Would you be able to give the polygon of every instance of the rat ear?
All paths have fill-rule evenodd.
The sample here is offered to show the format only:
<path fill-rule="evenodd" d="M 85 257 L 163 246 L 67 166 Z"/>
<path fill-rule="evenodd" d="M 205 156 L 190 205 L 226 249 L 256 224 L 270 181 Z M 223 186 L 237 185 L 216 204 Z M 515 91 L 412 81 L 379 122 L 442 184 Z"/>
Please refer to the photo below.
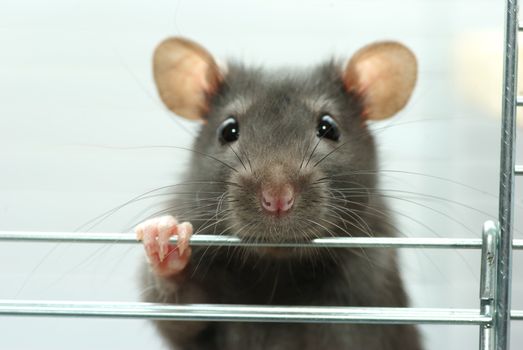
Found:
<path fill-rule="evenodd" d="M 178 37 L 165 39 L 155 50 L 153 60 L 153 73 L 159 94 L 164 104 L 173 112 L 188 119 L 201 120 L 208 111 L 209 105 L 209 98 L 216 92 L 222 79 L 222 75 L 212 56 L 203 47 L 192 41 Z"/>
<path fill-rule="evenodd" d="M 347 91 L 356 93 L 362 100 L 364 109 L 363 116 L 371 120 L 378 120 L 387 118 L 395 114 L 405 106 L 412 93 L 417 77 L 417 62 L 413 53 L 405 46 L 396 42 L 378 42 L 364 47 L 354 54 L 343 73 L 343 78 Z"/>

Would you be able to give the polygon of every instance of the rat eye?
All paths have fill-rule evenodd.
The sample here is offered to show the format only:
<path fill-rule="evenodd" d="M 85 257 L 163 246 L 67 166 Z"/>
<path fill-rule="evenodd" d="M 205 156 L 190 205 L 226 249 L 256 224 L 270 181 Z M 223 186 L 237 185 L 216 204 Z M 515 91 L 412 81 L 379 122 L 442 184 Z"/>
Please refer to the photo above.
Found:
<path fill-rule="evenodd" d="M 229 117 L 220 125 L 217 131 L 219 139 L 222 144 L 233 142 L 239 139 L 239 125 L 237 120 L 233 117 Z"/>
<path fill-rule="evenodd" d="M 317 135 L 320 139 L 324 137 L 334 141 L 338 141 L 340 136 L 339 128 L 338 128 L 337 124 L 331 116 L 326 114 L 320 118 L 317 129 Z"/>

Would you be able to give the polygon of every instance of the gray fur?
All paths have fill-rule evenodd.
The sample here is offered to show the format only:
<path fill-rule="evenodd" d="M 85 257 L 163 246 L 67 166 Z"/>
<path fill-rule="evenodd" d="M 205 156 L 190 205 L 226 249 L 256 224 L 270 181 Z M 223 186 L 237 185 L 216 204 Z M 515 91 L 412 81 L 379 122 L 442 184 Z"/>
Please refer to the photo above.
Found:
<path fill-rule="evenodd" d="M 377 193 L 377 163 L 374 141 L 361 117 L 361 106 L 357 97 L 346 92 L 339 69 L 334 63 L 328 63 L 306 72 L 270 74 L 260 69 L 249 69 L 239 65 L 230 65 L 227 75 L 217 94 L 211 97 L 211 109 L 193 147 L 195 151 L 186 175 L 185 196 L 179 195 L 173 203 L 173 208 L 185 206 L 183 210 L 173 209 L 171 214 L 182 220 L 191 221 L 197 233 L 238 235 L 244 239 L 258 241 L 300 241 L 320 236 L 365 236 L 371 232 L 377 236 L 394 236 L 393 223 L 387 207 Z M 357 249 L 308 250 L 300 249 L 194 248 L 191 262 L 183 275 L 168 280 L 155 276 L 146 265 L 144 272 L 147 301 L 177 303 L 220 303 L 241 304 L 366 306 L 401 307 L 408 304 L 393 250 L 369 249 L 364 251 Z M 411 326 L 226 323 L 164 322 L 157 322 L 160 331 L 173 348 L 187 349 L 268 350 L 364 349 L 371 350 L 420 350 L 421 346 L 417 330 Z M 300 191 L 291 214 L 281 219 L 270 218 L 261 211 L 258 196 L 260 184 L 274 181 L 273 176 L 284 177 Z M 309 162 L 309 157 L 317 142 L 316 127 L 321 113 L 330 113 L 341 128 L 341 139 L 337 142 L 321 140 Z M 239 119 L 240 139 L 229 146 L 219 144 L 216 129 L 231 114 Z M 213 159 L 209 155 L 233 167 L 235 171 Z"/>

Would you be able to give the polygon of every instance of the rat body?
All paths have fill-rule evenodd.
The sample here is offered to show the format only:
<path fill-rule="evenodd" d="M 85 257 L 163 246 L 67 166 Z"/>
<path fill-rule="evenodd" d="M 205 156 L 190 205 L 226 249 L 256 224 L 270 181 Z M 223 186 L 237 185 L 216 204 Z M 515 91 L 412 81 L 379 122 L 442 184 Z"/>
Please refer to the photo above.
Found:
<path fill-rule="evenodd" d="M 136 227 L 138 238 L 143 240 L 149 262 L 144 267 L 145 300 L 152 302 L 275 305 L 404 307 L 408 302 L 398 270 L 395 251 L 388 249 L 334 249 L 235 247 L 189 247 L 188 240 L 192 233 L 234 235 L 253 242 L 302 242 L 319 237 L 342 236 L 394 236 L 394 222 L 376 187 L 378 182 L 375 145 L 365 120 L 382 119 L 394 114 L 406 104 L 416 81 L 416 61 L 410 51 L 400 44 L 389 42 L 374 44 L 359 50 L 343 70 L 333 61 L 303 72 L 270 73 L 236 64 L 229 64 L 226 69 L 218 67 L 208 52 L 196 43 L 178 37 L 161 43 L 155 54 L 155 78 L 162 100 L 173 112 L 190 119 L 198 119 L 204 122 L 193 148 L 193 156 L 186 173 L 183 193 L 173 200 L 172 215 L 149 220 Z M 413 326 L 205 322 L 177 322 L 157 321 L 158 329 L 174 349 L 250 349 L 312 350 L 317 349 L 420 350 L 421 346 L 417 330 Z M 168 244 L 172 235 L 179 235 L 178 246 Z"/>

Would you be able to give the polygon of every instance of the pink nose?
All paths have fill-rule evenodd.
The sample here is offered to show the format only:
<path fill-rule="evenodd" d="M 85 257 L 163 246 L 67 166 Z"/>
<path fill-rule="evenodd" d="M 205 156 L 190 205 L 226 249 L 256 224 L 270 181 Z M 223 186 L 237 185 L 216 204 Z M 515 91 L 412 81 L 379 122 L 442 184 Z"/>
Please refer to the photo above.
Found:
<path fill-rule="evenodd" d="M 262 207 L 269 212 L 275 214 L 288 212 L 292 207 L 294 203 L 295 194 L 293 188 L 289 185 L 285 185 L 280 190 L 274 191 L 275 190 L 262 189 L 261 195 L 261 199 Z"/>

